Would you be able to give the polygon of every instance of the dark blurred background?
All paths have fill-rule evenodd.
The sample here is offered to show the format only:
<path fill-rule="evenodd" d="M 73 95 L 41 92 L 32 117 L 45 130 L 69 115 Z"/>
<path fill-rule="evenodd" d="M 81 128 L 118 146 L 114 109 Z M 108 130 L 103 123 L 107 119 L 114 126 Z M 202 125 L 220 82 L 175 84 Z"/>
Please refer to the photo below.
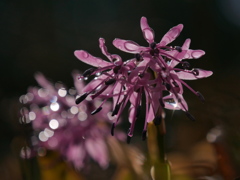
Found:
<path fill-rule="evenodd" d="M 180 23 L 184 24 L 183 32 L 172 45 L 181 45 L 187 37 L 192 39 L 191 49 L 203 49 L 207 54 L 200 59 L 196 60 L 190 60 L 194 67 L 210 70 L 214 72 L 213 76 L 207 79 L 189 82 L 193 88 L 200 91 L 206 97 L 206 103 L 202 104 L 190 91 L 186 90 L 185 95 L 190 107 L 190 111 L 197 119 L 197 123 L 192 123 L 180 112 L 167 112 L 166 120 L 169 137 L 168 149 L 184 151 L 195 142 L 204 138 L 209 130 L 217 125 L 223 126 L 227 131 L 226 141 L 235 166 L 239 167 L 239 155 L 234 155 L 240 149 L 239 120 L 240 94 L 239 72 L 240 60 L 240 1 L 236 0 L 123 0 L 119 1 L 55 0 L 0 0 L 0 59 L 1 63 L 0 70 L 0 114 L 0 160 L 1 171 L 9 178 L 8 172 L 14 171 L 21 176 L 21 168 L 14 156 L 18 155 L 20 137 L 24 134 L 22 127 L 18 123 L 19 96 L 26 93 L 28 87 L 36 84 L 33 76 L 36 71 L 40 71 L 53 81 L 62 81 L 69 87 L 73 86 L 71 72 L 75 69 L 84 71 L 88 66 L 80 62 L 73 54 L 74 50 L 84 49 L 96 56 L 104 58 L 98 47 L 98 37 L 105 37 L 109 52 L 119 54 L 125 59 L 132 58 L 132 55 L 121 52 L 115 48 L 111 43 L 114 38 L 130 39 L 144 46 L 148 43 L 143 39 L 139 21 L 142 16 L 147 17 L 150 26 L 154 29 L 157 42 L 172 27 Z M 141 123 L 136 131 L 136 135 L 141 134 Z M 139 137 L 132 141 L 140 141 Z M 11 164 L 14 164 L 14 169 Z"/>

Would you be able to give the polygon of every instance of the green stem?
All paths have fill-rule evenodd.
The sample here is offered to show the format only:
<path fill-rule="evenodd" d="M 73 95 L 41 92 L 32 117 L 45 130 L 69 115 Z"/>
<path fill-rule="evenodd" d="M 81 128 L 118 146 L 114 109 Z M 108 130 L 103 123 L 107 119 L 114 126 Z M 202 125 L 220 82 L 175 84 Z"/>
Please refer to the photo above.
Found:
<path fill-rule="evenodd" d="M 165 151 L 164 139 L 165 131 L 165 125 L 163 120 L 160 125 L 156 125 L 152 122 L 151 121 L 148 125 L 148 149 L 150 161 L 151 165 L 152 165 L 151 170 L 151 175 L 153 179 L 154 180 L 171 180 L 170 166 L 166 158 Z"/>

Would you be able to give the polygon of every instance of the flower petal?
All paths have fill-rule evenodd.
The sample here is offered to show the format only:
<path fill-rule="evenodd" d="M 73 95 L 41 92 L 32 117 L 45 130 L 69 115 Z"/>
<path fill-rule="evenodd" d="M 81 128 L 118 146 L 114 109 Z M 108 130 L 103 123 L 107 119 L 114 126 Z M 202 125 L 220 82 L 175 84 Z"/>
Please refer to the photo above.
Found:
<path fill-rule="evenodd" d="M 177 76 L 181 79 L 186 80 L 193 80 L 203 78 L 205 78 L 210 76 L 214 73 L 211 71 L 198 69 L 194 69 L 198 71 L 198 75 L 196 75 L 191 71 L 184 71 L 176 72 Z"/>
<path fill-rule="evenodd" d="M 91 65 L 95 67 L 102 67 L 111 65 L 111 63 L 101 59 L 102 58 L 98 58 L 93 56 L 87 52 L 83 50 L 76 50 L 75 52 L 74 50 L 74 55 L 80 60 L 85 63 Z"/>
<path fill-rule="evenodd" d="M 140 23 L 143 34 L 144 37 L 149 44 L 153 43 L 154 41 L 154 31 L 150 28 L 148 24 L 147 19 L 146 17 L 142 17 Z"/>
<path fill-rule="evenodd" d="M 107 149 L 106 145 L 102 139 L 98 138 L 94 139 L 96 140 L 91 139 L 87 139 L 86 142 L 86 149 L 89 154 L 94 160 L 98 162 L 100 166 L 105 167 L 103 168 L 107 167 L 108 163 Z"/>
<path fill-rule="evenodd" d="M 102 52 L 102 54 L 104 54 L 111 62 L 112 60 L 111 55 L 107 50 L 107 48 L 105 44 L 105 39 L 103 38 L 99 38 L 99 46 Z"/>
<path fill-rule="evenodd" d="M 136 43 L 132 41 L 128 40 L 124 40 L 116 38 L 115 40 L 114 38 L 113 44 L 115 47 L 123 51 L 130 53 L 138 53 L 143 50 L 147 48 L 143 47 L 142 47 Z"/>
<path fill-rule="evenodd" d="M 176 39 L 179 35 L 181 32 L 183 28 L 183 25 L 181 24 L 178 25 L 170 29 L 163 37 L 159 44 L 160 46 L 164 46 L 170 43 Z"/>

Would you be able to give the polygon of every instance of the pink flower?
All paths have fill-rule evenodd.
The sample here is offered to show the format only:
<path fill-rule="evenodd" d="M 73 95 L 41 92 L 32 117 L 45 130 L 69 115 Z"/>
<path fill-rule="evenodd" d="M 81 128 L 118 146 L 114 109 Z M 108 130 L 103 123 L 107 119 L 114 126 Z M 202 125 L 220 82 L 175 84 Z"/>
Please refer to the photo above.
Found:
<path fill-rule="evenodd" d="M 49 82 L 42 74 L 38 73 L 35 77 L 38 83 L 43 88 L 33 87 L 29 88 L 28 93 L 20 98 L 28 99 L 24 103 L 30 107 L 28 108 L 23 108 L 22 113 L 28 121 L 32 123 L 34 132 L 31 138 L 34 150 L 37 151 L 42 148 L 50 150 L 57 150 L 62 156 L 62 157 L 72 164 L 78 169 L 82 168 L 85 164 L 87 160 L 91 158 L 97 162 L 98 162 L 101 167 L 107 167 L 109 161 L 108 150 L 106 142 L 106 138 L 110 133 L 108 124 L 111 122 L 108 112 L 110 111 L 110 103 L 105 103 L 105 108 L 99 113 L 97 117 L 90 114 L 95 108 L 95 104 L 99 104 L 99 100 L 89 101 L 85 100 L 79 105 L 75 104 L 75 94 L 81 94 L 84 86 L 82 82 L 77 80 L 79 74 L 75 71 L 73 74 L 75 88 L 67 89 L 61 84 L 57 83 L 55 85 Z M 118 134 L 118 139 L 123 139 L 122 135 Z"/>
<path fill-rule="evenodd" d="M 196 68 L 191 69 L 190 64 L 186 61 L 181 61 L 184 59 L 196 59 L 200 57 L 206 53 L 201 50 L 193 50 L 189 49 L 190 45 L 190 39 L 187 39 L 184 43 L 182 47 L 177 46 L 173 47 L 167 45 L 174 41 L 178 37 L 181 32 L 183 28 L 182 23 L 170 29 L 163 37 L 159 43 L 155 43 L 154 38 L 154 32 L 149 26 L 146 18 L 142 16 L 140 23 L 143 34 L 144 37 L 149 44 L 149 47 L 145 47 L 141 46 L 134 42 L 129 40 L 115 39 L 113 42 L 114 46 L 119 49 L 126 52 L 135 54 L 137 59 L 143 61 L 148 61 L 146 69 L 150 68 L 155 74 L 155 77 L 158 84 L 163 84 L 166 88 L 162 87 L 159 89 L 169 91 L 169 95 L 165 97 L 161 97 L 165 108 L 172 109 L 180 109 L 186 112 L 188 111 L 187 103 L 185 101 L 182 95 L 183 91 L 182 85 L 186 86 L 189 89 L 195 94 L 202 100 L 204 99 L 202 95 L 198 92 L 194 90 L 186 84 L 183 80 L 191 80 L 203 78 L 208 77 L 212 75 L 212 71 L 208 71 Z M 183 69 L 175 67 L 179 64 L 182 64 Z"/>
<path fill-rule="evenodd" d="M 182 24 L 177 25 L 167 32 L 159 43 L 155 43 L 154 38 L 154 32 L 149 26 L 145 17 L 141 17 L 141 27 L 144 37 L 149 44 L 149 47 L 143 47 L 134 42 L 129 40 L 115 39 L 112 44 L 122 51 L 135 54 L 135 58 L 123 62 L 121 58 L 117 55 L 113 55 L 107 52 L 107 49 L 102 38 L 99 41 L 101 52 L 111 61 L 109 62 L 93 56 L 82 50 L 78 50 L 74 53 L 77 58 L 86 63 L 95 67 L 95 69 L 91 68 L 85 71 L 80 79 L 84 79 L 92 75 L 98 75 L 84 89 L 84 94 L 75 102 L 79 103 L 89 96 L 93 99 L 98 97 L 103 99 L 102 103 L 96 111 L 99 112 L 108 98 L 113 98 L 114 106 L 112 114 L 116 119 L 112 129 L 112 134 L 118 120 L 128 102 L 130 102 L 129 115 L 129 120 L 131 124 L 128 134 L 128 143 L 133 135 L 134 126 L 142 108 L 142 100 L 144 95 L 146 100 L 146 114 L 143 133 L 143 139 L 145 139 L 148 122 L 153 121 L 158 125 L 161 121 L 162 108 L 178 110 L 183 110 L 190 119 L 194 120 L 194 118 L 188 111 L 188 106 L 183 96 L 183 85 L 188 88 L 202 100 L 204 100 L 203 96 L 186 84 L 183 80 L 192 80 L 211 76 L 213 72 L 194 68 L 195 69 L 191 69 L 190 64 L 183 59 L 197 59 L 206 53 L 201 50 L 193 50 L 189 49 L 191 39 L 187 39 L 181 47 L 177 46 L 173 47 L 168 45 L 178 37 L 183 28 Z M 169 95 L 163 97 L 163 91 L 167 91 Z M 176 65 L 182 65 L 182 68 Z"/>

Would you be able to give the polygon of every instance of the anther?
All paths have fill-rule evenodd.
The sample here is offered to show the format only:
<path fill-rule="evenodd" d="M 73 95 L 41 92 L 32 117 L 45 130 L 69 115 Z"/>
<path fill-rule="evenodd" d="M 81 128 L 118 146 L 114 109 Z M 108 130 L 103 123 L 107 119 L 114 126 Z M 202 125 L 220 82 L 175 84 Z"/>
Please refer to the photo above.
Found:
<path fill-rule="evenodd" d="M 199 71 L 197 69 L 193 69 L 192 71 L 193 75 L 198 76 L 199 75 Z"/>
<path fill-rule="evenodd" d="M 168 83 L 165 83 L 165 86 L 168 91 L 170 91 L 171 87 L 172 86 Z"/>
<path fill-rule="evenodd" d="M 179 46 L 175 46 L 174 49 L 175 49 L 179 52 L 182 52 L 182 48 Z"/>
<path fill-rule="evenodd" d="M 147 132 L 146 130 L 143 130 L 142 135 L 142 140 L 145 141 L 146 140 Z"/>
<path fill-rule="evenodd" d="M 156 43 L 154 42 L 150 44 L 150 46 L 153 50 L 156 46 Z"/>
<path fill-rule="evenodd" d="M 82 76 L 85 77 L 87 77 L 91 75 L 96 69 L 97 68 L 90 68 L 86 70 L 85 70 Z"/>
<path fill-rule="evenodd" d="M 190 63 L 186 61 L 182 61 L 182 66 L 184 69 L 188 69 L 188 71 L 191 67 Z"/>
<path fill-rule="evenodd" d="M 165 105 L 162 98 L 160 98 L 159 101 L 160 104 L 164 109 Z"/>
<path fill-rule="evenodd" d="M 114 136 L 115 123 L 113 123 L 111 129 L 111 135 Z"/>
<path fill-rule="evenodd" d="M 116 81 L 116 79 L 110 79 L 106 81 L 105 80 L 105 85 L 110 85 L 115 83 Z"/>
<path fill-rule="evenodd" d="M 191 120 L 194 121 L 196 121 L 195 117 L 192 115 L 187 111 L 185 112 L 187 117 Z"/>
<path fill-rule="evenodd" d="M 136 56 L 135 57 L 137 61 L 141 61 L 142 59 L 141 55 L 138 53 L 134 55 Z"/>
<path fill-rule="evenodd" d="M 138 76 L 141 78 L 143 78 L 144 74 L 142 73 L 138 73 Z"/>
<path fill-rule="evenodd" d="M 199 98 L 202 102 L 205 102 L 205 99 L 203 95 L 198 91 L 196 93 Z"/>
<path fill-rule="evenodd" d="M 113 69 L 107 69 L 100 72 L 103 73 L 104 73 L 109 71 Z"/>
<path fill-rule="evenodd" d="M 176 87 L 180 87 L 179 86 L 176 81 L 173 81 L 173 85 Z"/>
<path fill-rule="evenodd" d="M 98 108 L 91 112 L 91 115 L 93 115 L 97 113 L 102 110 L 102 107 L 98 107 Z"/>
<path fill-rule="evenodd" d="M 87 92 L 86 92 L 83 94 L 75 100 L 75 103 L 78 104 L 82 102 L 84 100 L 85 100 L 89 93 Z"/>
<path fill-rule="evenodd" d="M 116 66 L 113 68 L 113 72 L 116 74 L 117 74 L 121 67 L 122 66 Z"/>
<path fill-rule="evenodd" d="M 112 113 L 112 116 L 116 115 L 116 113 L 117 115 L 120 108 L 120 105 L 122 104 L 117 104 L 114 109 Z"/>

